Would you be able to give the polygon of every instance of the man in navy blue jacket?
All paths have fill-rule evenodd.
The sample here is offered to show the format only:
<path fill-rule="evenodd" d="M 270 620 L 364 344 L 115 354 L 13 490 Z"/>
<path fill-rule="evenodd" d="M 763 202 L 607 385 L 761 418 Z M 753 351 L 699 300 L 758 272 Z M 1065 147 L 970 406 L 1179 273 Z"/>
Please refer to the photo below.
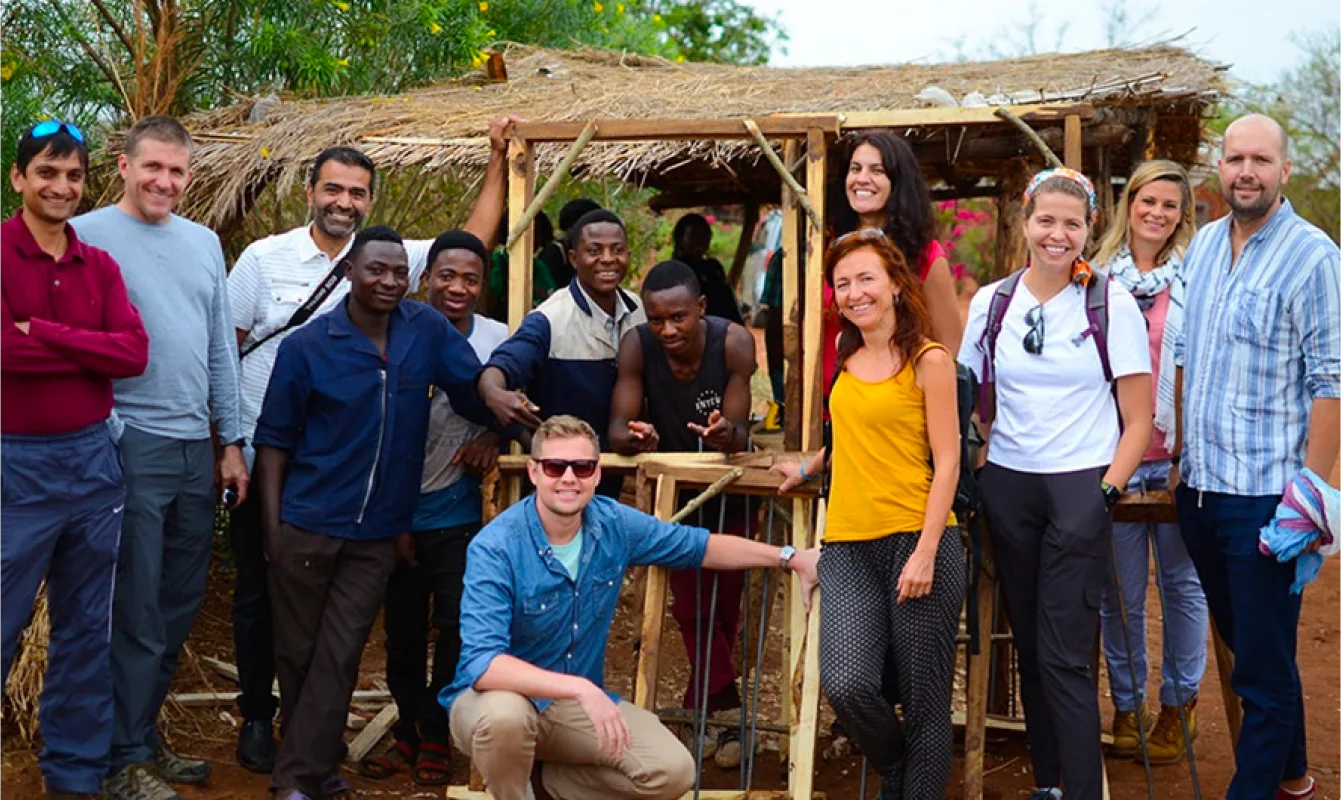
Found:
<path fill-rule="evenodd" d="M 360 658 L 400 547 L 409 535 L 424 461 L 432 385 L 446 392 L 456 411 L 478 423 L 493 425 L 492 417 L 475 394 L 473 381 L 481 365 L 466 338 L 442 315 L 425 304 L 402 300 L 408 289 L 408 257 L 399 235 L 381 225 L 358 233 L 346 258 L 349 299 L 289 336 L 281 345 L 258 422 L 255 439 L 263 531 L 268 559 L 284 734 L 270 785 L 277 800 L 303 800 L 332 796 L 348 786 L 337 773 L 346 713 L 356 682 Z"/>
<path fill-rule="evenodd" d="M 609 425 L 610 400 L 617 374 L 618 345 L 623 334 L 647 320 L 638 298 L 619 287 L 628 272 L 629 260 L 627 237 L 622 219 L 610 211 L 599 209 L 583 215 L 568 232 L 569 258 L 576 270 L 575 278 L 525 317 L 517 332 L 494 351 L 479 379 L 479 394 L 503 425 L 521 424 L 534 430 L 542 419 L 567 413 L 583 420 L 600 433 L 603 450 L 608 448 L 605 435 Z"/>

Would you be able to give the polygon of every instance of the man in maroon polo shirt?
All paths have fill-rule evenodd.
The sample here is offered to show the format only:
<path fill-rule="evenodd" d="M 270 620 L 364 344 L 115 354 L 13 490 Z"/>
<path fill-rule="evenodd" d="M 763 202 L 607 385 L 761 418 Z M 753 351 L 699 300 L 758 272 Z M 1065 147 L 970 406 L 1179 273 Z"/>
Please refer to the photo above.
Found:
<path fill-rule="evenodd" d="M 0 225 L 0 385 L 0 526 L 0 641 L 5 683 L 22 630 L 27 626 L 39 584 L 46 579 L 52 632 L 40 716 L 44 746 L 40 759 L 48 798 L 97 798 L 107 771 L 113 718 L 113 691 L 110 658 L 111 603 L 125 493 L 118 452 L 106 424 L 113 402 L 112 379 L 140 375 L 148 362 L 148 338 L 136 309 L 130 304 L 118 265 L 106 252 L 82 243 L 67 223 L 80 204 L 89 155 L 82 133 L 72 125 L 53 120 L 37 124 L 21 138 L 9 181 L 24 200 L 21 211 Z"/>

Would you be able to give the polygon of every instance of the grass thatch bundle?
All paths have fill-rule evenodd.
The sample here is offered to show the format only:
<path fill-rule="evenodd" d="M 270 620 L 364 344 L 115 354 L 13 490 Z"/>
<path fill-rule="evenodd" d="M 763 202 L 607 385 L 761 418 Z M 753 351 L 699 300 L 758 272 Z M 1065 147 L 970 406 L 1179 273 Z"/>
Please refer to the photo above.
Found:
<path fill-rule="evenodd" d="M 48 661 L 48 647 L 50 628 L 47 597 L 44 586 L 38 591 L 31 623 L 21 637 L 4 693 L 3 720 L 6 733 L 15 736 L 18 742 L 26 746 L 35 743 L 39 729 L 38 712 L 44 677 Z"/>

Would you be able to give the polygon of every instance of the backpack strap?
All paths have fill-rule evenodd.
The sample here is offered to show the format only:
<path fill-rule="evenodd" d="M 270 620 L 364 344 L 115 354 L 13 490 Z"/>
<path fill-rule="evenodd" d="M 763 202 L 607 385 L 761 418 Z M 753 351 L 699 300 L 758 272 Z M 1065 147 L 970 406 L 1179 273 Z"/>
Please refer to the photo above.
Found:
<path fill-rule="evenodd" d="M 995 360 L 996 342 L 1002 327 L 1005 314 L 1016 291 L 1023 272 L 1022 270 L 1012 274 L 998 284 L 990 300 L 983 332 L 978 344 L 978 349 L 983 353 L 982 380 L 979 386 L 978 401 L 977 405 L 980 418 L 984 424 L 991 424 L 995 415 Z"/>
<path fill-rule="evenodd" d="M 1086 314 L 1091 334 L 1097 348 L 1105 380 L 1110 383 L 1114 382 L 1108 347 L 1109 311 L 1108 306 L 1111 277 L 1095 275 L 1086 286 Z"/>

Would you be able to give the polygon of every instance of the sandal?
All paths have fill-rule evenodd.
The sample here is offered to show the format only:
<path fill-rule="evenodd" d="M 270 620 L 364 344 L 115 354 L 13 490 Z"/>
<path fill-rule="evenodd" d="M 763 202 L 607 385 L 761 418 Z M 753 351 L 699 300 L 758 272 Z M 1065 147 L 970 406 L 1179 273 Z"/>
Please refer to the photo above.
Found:
<path fill-rule="evenodd" d="M 421 786 L 437 786 L 446 785 L 450 780 L 450 750 L 445 744 L 428 741 L 422 741 L 414 765 L 412 776 L 414 783 Z"/>
<path fill-rule="evenodd" d="M 354 788 L 345 778 L 339 775 L 332 775 L 323 781 L 321 787 L 322 793 L 326 800 L 342 800 L 354 797 Z"/>
<path fill-rule="evenodd" d="M 396 741 L 393 746 L 380 755 L 375 756 L 369 755 L 360 760 L 358 768 L 360 775 L 375 780 L 383 780 L 411 767 L 415 761 L 415 751 L 407 742 Z M 330 781 L 339 777 L 334 776 Z"/>

